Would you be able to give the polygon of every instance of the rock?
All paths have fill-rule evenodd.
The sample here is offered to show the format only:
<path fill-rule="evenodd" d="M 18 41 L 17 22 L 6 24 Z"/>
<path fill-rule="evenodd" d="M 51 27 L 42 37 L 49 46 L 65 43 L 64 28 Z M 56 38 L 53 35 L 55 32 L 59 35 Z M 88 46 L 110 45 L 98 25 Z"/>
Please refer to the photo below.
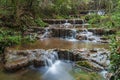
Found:
<path fill-rule="evenodd" d="M 41 56 L 40 58 L 36 58 L 33 63 L 34 63 L 34 66 L 37 67 L 45 66 L 45 60 L 43 59 L 41 59 Z"/>
<path fill-rule="evenodd" d="M 109 40 L 99 40 L 96 42 L 103 43 L 109 43 Z"/>
<path fill-rule="evenodd" d="M 73 19 L 75 20 L 71 19 L 66 19 L 68 20 L 64 19 L 43 19 L 44 22 L 50 24 L 61 24 L 59 23 L 63 24 L 65 23 L 78 24 L 82 24 L 84 22 L 80 19 Z M 67 21 L 67 22 L 66 23 L 66 21 Z"/>
<path fill-rule="evenodd" d="M 86 40 L 87 38 L 87 36 L 85 35 L 77 34 L 76 37 L 76 39 L 81 40 Z"/>
<path fill-rule="evenodd" d="M 92 41 L 96 39 L 92 37 L 91 37 L 87 39 L 90 41 Z"/>
<path fill-rule="evenodd" d="M 72 30 L 71 29 L 61 28 L 63 29 L 58 28 L 55 28 L 51 29 L 52 33 L 51 32 L 52 37 L 62 37 L 60 38 L 71 37 L 72 35 Z"/>
<path fill-rule="evenodd" d="M 89 62 L 90 60 L 90 63 L 93 67 L 94 68 L 97 70 L 101 70 L 107 67 L 109 64 L 108 55 L 109 57 L 107 50 L 101 49 L 102 50 L 98 49 L 90 49 L 92 50 L 84 49 L 75 49 L 71 50 L 63 49 L 51 49 L 47 50 L 39 49 L 36 49 L 32 50 L 16 50 L 14 51 L 10 50 L 5 53 L 5 66 L 4 64 L 5 70 L 10 71 L 15 71 L 23 68 L 30 65 L 34 65 L 35 67 L 48 66 L 49 66 L 55 62 L 55 60 L 59 59 L 62 60 L 79 61 L 84 61 L 84 60 Z"/>
<path fill-rule="evenodd" d="M 118 46 L 117 51 L 120 56 L 120 47 L 119 48 Z"/>
<path fill-rule="evenodd" d="M 29 61 L 27 57 L 21 57 L 21 58 L 14 60 L 13 60 L 9 62 L 9 61 L 5 63 L 4 67 L 5 69 L 6 70 L 11 72 L 16 71 L 25 67 L 29 66 Z"/>
<path fill-rule="evenodd" d="M 111 29 L 107 30 L 109 29 L 96 28 L 89 28 L 88 31 L 92 32 L 97 35 L 105 35 L 105 34 L 107 35 L 111 34 L 115 34 L 116 32 L 116 30 L 115 29 Z"/>
<path fill-rule="evenodd" d="M 4 66 L 5 70 L 10 71 L 15 71 L 25 67 L 29 65 L 29 60 L 27 56 L 28 56 L 28 55 L 27 51 L 22 51 L 24 50 L 18 51 L 20 50 L 16 51 L 9 51 L 6 53 L 5 54 L 5 59 L 4 57 L 5 61 L 5 65 Z"/>
<path fill-rule="evenodd" d="M 79 61 L 75 63 L 79 66 L 80 66 L 84 67 L 88 69 L 90 69 L 94 71 L 99 71 L 103 70 L 103 68 L 94 63 L 93 63 L 90 61 Z"/>
<path fill-rule="evenodd" d="M 61 49 L 62 50 L 58 50 L 58 53 L 59 59 L 64 60 L 79 61 L 81 58 L 79 55 L 80 54 L 75 53 L 72 51 Z"/>
<path fill-rule="evenodd" d="M 101 28 L 97 29 L 99 28 L 90 28 L 92 29 L 88 29 L 88 31 L 92 32 L 97 35 L 103 35 L 105 33 L 104 29 L 99 29 Z"/>
<path fill-rule="evenodd" d="M 15 71 L 23 68 L 32 64 L 35 59 L 37 59 L 37 57 L 40 57 L 38 56 L 42 54 L 42 50 L 18 50 L 16 51 L 7 51 L 5 54 L 5 61 L 6 61 L 4 66 L 5 70 L 10 71 Z"/>
<path fill-rule="evenodd" d="M 93 52 L 97 52 L 97 49 L 93 48 L 95 49 L 91 49 L 90 52 L 95 53 Z"/>
<path fill-rule="evenodd" d="M 108 40 L 108 38 L 104 37 L 99 38 L 102 40 Z"/>

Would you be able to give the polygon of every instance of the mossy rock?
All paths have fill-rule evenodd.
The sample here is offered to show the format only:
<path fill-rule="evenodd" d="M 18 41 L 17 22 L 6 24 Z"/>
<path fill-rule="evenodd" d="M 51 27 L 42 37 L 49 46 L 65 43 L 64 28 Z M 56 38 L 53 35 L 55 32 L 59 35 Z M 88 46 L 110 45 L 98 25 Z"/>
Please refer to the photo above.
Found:
<path fill-rule="evenodd" d="M 95 72 L 88 72 L 81 70 L 76 73 L 72 73 L 72 74 L 75 78 L 75 80 L 105 80 L 101 75 Z"/>
<path fill-rule="evenodd" d="M 77 65 L 81 66 L 91 69 L 94 67 L 87 61 L 80 61 L 76 62 Z"/>

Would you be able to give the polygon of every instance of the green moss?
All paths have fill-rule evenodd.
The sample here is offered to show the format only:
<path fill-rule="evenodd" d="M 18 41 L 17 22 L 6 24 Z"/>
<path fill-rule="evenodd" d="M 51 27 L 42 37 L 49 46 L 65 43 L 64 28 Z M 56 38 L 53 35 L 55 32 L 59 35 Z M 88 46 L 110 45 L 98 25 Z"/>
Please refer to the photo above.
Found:
<path fill-rule="evenodd" d="M 103 77 L 98 74 L 99 73 L 93 72 L 87 72 L 82 70 L 78 71 L 79 70 L 78 68 L 77 72 L 73 72 L 72 74 L 75 78 L 75 80 L 104 80 L 106 79 L 102 78 Z"/>
<path fill-rule="evenodd" d="M 78 61 L 76 64 L 80 66 L 81 66 L 92 69 L 94 67 L 87 61 Z"/>

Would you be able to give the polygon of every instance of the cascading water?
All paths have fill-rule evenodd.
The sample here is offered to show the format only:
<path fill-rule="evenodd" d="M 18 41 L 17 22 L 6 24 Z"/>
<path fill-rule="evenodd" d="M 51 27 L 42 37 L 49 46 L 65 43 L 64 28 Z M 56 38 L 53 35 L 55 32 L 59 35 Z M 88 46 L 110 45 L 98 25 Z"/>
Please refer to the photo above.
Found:
<path fill-rule="evenodd" d="M 43 57 L 44 61 L 43 59 L 45 66 L 47 66 L 48 67 L 53 65 L 54 64 L 57 59 L 58 61 L 58 56 L 57 52 L 53 51 L 48 52 L 50 51 L 46 51 L 44 54 L 44 59 Z"/>
<path fill-rule="evenodd" d="M 72 33 L 72 35 L 70 39 L 70 41 L 77 41 L 76 38 L 77 30 L 75 29 L 71 29 Z"/>
<path fill-rule="evenodd" d="M 76 25 L 75 26 L 76 22 L 74 18 L 73 20 L 73 26 L 75 29 Z"/>
<path fill-rule="evenodd" d="M 85 22 L 83 18 L 82 21 L 82 28 L 86 27 L 84 26 Z"/>
<path fill-rule="evenodd" d="M 85 28 L 82 33 L 82 34 L 86 36 L 86 37 L 88 41 L 88 37 L 89 39 L 93 34 L 94 33 L 90 32 Z"/>
<path fill-rule="evenodd" d="M 48 37 L 49 33 L 50 35 L 49 28 L 48 26 L 46 29 L 45 27 L 45 32 L 41 37 L 41 39 Z"/>
<path fill-rule="evenodd" d="M 72 25 L 67 21 L 69 20 L 65 20 L 65 23 L 62 25 L 64 25 L 66 29 L 67 28 Z"/>
<path fill-rule="evenodd" d="M 76 37 L 77 30 L 76 29 L 72 29 L 72 38 L 75 39 Z"/>

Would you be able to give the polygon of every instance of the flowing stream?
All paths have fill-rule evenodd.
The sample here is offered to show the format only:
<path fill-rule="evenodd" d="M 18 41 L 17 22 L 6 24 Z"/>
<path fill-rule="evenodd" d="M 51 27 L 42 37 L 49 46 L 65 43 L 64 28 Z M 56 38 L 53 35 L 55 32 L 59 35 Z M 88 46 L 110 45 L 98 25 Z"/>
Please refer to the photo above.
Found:
<path fill-rule="evenodd" d="M 0 80 L 81 80 L 79 79 L 88 80 L 103 80 L 105 79 L 101 77 L 98 73 L 93 73 L 95 72 L 91 73 L 87 72 L 75 67 L 74 68 L 72 61 L 71 63 L 67 61 L 68 62 L 60 61 L 62 60 L 57 60 L 51 67 L 47 67 L 35 68 L 32 66 L 31 66 L 28 68 L 22 70 L 15 73 L 5 73 L 5 72 L 1 70 L 0 73 Z"/>
<path fill-rule="evenodd" d="M 87 72 L 75 66 L 74 67 L 74 62 L 69 61 L 69 54 L 71 53 L 68 53 L 68 60 L 59 60 L 58 55 L 56 52 L 50 52 L 46 51 L 42 57 L 43 61 L 44 59 L 45 66 L 43 67 L 37 68 L 33 68 L 35 67 L 31 66 L 28 68 L 26 68 L 15 73 L 7 73 L 2 70 L 3 66 L 1 63 L 0 69 L 1 67 L 0 74 L 0 80 L 104 80 L 104 78 L 100 74 L 93 72 Z M 95 40 L 99 39 L 96 37 L 90 32 L 85 28 L 84 27 L 85 22 L 83 20 L 83 28 L 84 28 L 83 32 L 79 33 L 78 34 L 75 28 L 70 29 L 72 30 L 72 36 L 70 37 L 64 38 L 66 39 L 60 38 L 46 38 L 49 33 L 50 35 L 48 28 L 45 29 L 45 33 L 40 37 L 43 39 L 38 40 L 34 43 L 32 43 L 25 45 L 24 44 L 15 46 L 8 48 L 11 50 L 21 50 L 42 49 L 46 49 L 46 50 L 55 48 L 62 49 L 80 49 L 85 48 L 89 49 L 98 48 L 102 48 L 109 49 L 108 44 L 91 42 L 88 41 L 88 38 L 92 37 L 95 37 Z M 75 39 L 77 34 L 84 35 L 87 37 L 87 40 L 86 41 L 82 40 L 83 41 Z M 65 28 L 67 28 L 71 25 L 66 19 L 66 23 L 64 24 Z M 107 72 L 103 71 L 102 74 L 106 73 Z M 76 22 L 74 20 L 74 27 Z"/>

